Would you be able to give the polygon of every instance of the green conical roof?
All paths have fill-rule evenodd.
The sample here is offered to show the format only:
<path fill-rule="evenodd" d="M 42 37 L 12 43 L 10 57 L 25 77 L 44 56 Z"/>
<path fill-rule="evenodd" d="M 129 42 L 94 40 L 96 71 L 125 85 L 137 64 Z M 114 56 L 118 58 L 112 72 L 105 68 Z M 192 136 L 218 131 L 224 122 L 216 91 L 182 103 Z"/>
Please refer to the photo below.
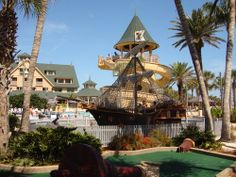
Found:
<path fill-rule="evenodd" d="M 121 38 L 117 44 L 115 44 L 114 48 L 118 50 L 129 51 L 129 46 L 130 44 L 135 46 L 136 45 L 140 43 L 141 42 L 134 41 L 135 37 L 135 32 L 139 31 L 144 30 L 144 34 L 143 35 L 144 39 L 147 43 L 147 45 L 145 48 L 145 50 L 152 50 L 158 48 L 159 46 L 152 38 L 146 29 L 137 15 L 135 15 L 129 25 Z"/>
<path fill-rule="evenodd" d="M 24 52 L 24 53 L 18 55 L 17 58 L 23 59 L 27 58 L 31 58 L 31 56 L 27 53 Z"/>
<path fill-rule="evenodd" d="M 98 85 L 89 78 L 89 80 L 83 83 L 84 86 L 89 85 L 95 85 L 93 86 Z"/>

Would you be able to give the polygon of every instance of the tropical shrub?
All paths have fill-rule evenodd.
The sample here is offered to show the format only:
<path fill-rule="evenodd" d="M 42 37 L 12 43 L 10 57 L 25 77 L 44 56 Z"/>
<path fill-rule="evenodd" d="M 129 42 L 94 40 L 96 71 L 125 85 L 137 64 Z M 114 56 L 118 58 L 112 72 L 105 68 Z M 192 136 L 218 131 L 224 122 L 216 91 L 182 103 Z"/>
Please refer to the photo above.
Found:
<path fill-rule="evenodd" d="M 113 137 L 111 142 L 108 145 L 109 149 L 114 150 L 133 150 L 142 149 L 143 146 L 148 146 L 147 141 L 147 139 L 144 145 L 143 142 L 143 138 L 144 138 L 141 134 L 137 133 L 134 134 L 128 135 L 124 135 L 120 137 L 117 135 Z"/>
<path fill-rule="evenodd" d="M 10 160 L 17 159 L 13 162 L 17 163 L 17 161 L 22 163 L 22 160 L 24 165 L 35 165 L 52 164 L 58 162 L 61 158 L 67 148 L 73 145 L 73 144 L 82 143 L 88 144 L 92 146 L 100 152 L 101 152 L 101 144 L 100 140 L 90 135 L 86 134 L 82 134 L 78 132 L 72 131 L 75 130 L 71 128 L 59 127 L 55 129 L 43 127 L 39 127 L 35 131 L 25 134 L 19 134 L 14 137 L 10 140 L 10 144 L 9 146 L 11 153 Z"/>
<path fill-rule="evenodd" d="M 231 121 L 232 123 L 236 123 L 236 109 L 234 109 L 231 113 Z"/>
<path fill-rule="evenodd" d="M 32 106 L 39 109 L 42 109 L 47 107 L 47 99 L 43 98 L 42 99 L 39 95 L 35 94 L 32 94 L 30 100 L 30 106 Z M 12 107 L 15 108 L 13 107 L 22 108 L 23 106 L 24 94 L 20 94 L 18 95 L 14 95 L 10 96 L 9 100 L 11 107 Z"/>
<path fill-rule="evenodd" d="M 154 130 L 156 129 L 152 130 L 149 134 L 149 137 L 153 139 L 155 141 L 153 142 L 158 142 L 158 146 L 170 146 L 171 144 L 171 138 L 170 138 L 163 133 L 159 130 Z"/>
<path fill-rule="evenodd" d="M 10 114 L 9 117 L 9 124 L 10 130 L 12 133 L 15 129 L 16 128 L 17 128 L 19 124 L 17 123 L 19 123 L 19 119 L 16 115 Z"/>
<path fill-rule="evenodd" d="M 222 109 L 217 107 L 213 107 L 212 109 L 211 107 L 211 113 L 213 118 L 222 118 L 223 114 L 223 113 Z"/>
<path fill-rule="evenodd" d="M 173 144 L 177 146 L 178 146 L 182 143 L 185 138 L 190 138 L 195 142 L 195 146 L 200 148 L 209 149 L 217 149 L 221 148 L 222 145 L 215 140 L 215 135 L 210 131 L 205 131 L 207 132 L 201 131 L 200 131 L 198 127 L 194 126 L 189 126 L 184 129 L 182 129 L 179 135 L 173 138 L 172 139 Z"/>
<path fill-rule="evenodd" d="M 116 135 L 116 136 L 113 137 L 111 142 L 109 143 L 108 148 L 112 150 L 135 150 L 148 148 L 162 146 L 169 146 L 171 143 L 171 139 L 159 131 L 158 130 L 154 130 L 150 132 L 148 136 L 143 136 L 142 134 L 138 133 L 131 134 L 127 135 L 127 134 L 120 137 Z"/>

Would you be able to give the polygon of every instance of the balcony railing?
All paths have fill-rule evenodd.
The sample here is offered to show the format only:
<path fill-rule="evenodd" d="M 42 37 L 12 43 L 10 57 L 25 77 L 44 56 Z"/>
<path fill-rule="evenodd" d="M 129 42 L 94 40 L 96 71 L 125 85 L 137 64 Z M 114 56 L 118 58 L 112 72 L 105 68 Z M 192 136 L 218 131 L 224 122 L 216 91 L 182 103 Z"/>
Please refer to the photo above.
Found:
<path fill-rule="evenodd" d="M 156 55 L 151 55 L 151 56 L 147 54 L 143 54 L 142 56 L 138 55 L 137 55 L 140 59 L 141 61 L 153 63 L 159 63 L 159 57 Z M 109 56 L 105 57 L 99 56 L 98 59 L 99 57 L 99 62 L 101 65 L 102 61 L 102 60 L 111 61 L 115 62 L 119 60 L 119 61 L 122 60 L 126 60 L 128 59 L 124 58 L 120 55 L 115 55 L 113 56 Z"/>

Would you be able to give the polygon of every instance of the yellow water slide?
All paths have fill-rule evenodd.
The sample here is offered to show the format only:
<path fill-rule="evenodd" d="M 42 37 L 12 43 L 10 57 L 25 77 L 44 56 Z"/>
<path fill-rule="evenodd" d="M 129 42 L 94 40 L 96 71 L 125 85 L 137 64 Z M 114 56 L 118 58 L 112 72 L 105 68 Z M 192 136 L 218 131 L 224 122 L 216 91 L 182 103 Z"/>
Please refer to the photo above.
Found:
<path fill-rule="evenodd" d="M 167 66 L 161 64 L 157 62 L 151 62 L 143 61 L 142 63 L 145 69 L 153 71 L 156 74 L 161 76 L 157 78 L 155 75 L 154 78 L 158 86 L 162 87 L 162 88 L 166 86 L 169 82 L 171 80 L 172 72 L 171 68 Z M 122 59 L 120 58 L 115 60 L 108 57 L 106 58 L 99 56 L 98 59 L 98 67 L 101 69 L 105 70 L 109 70 L 113 71 L 117 65 L 118 64 L 126 64 L 131 60 L 127 59 Z"/>

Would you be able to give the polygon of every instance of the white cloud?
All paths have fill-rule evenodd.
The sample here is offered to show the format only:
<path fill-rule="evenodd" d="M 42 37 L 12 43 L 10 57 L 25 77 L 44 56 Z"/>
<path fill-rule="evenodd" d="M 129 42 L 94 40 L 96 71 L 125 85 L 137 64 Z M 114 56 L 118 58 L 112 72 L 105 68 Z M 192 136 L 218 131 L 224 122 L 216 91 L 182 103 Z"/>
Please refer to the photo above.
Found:
<path fill-rule="evenodd" d="M 57 32 L 55 33 L 61 33 L 68 32 L 69 30 L 69 28 L 66 24 L 62 23 L 50 22 L 46 22 L 44 31 L 48 33 L 54 32 L 53 33 Z"/>

